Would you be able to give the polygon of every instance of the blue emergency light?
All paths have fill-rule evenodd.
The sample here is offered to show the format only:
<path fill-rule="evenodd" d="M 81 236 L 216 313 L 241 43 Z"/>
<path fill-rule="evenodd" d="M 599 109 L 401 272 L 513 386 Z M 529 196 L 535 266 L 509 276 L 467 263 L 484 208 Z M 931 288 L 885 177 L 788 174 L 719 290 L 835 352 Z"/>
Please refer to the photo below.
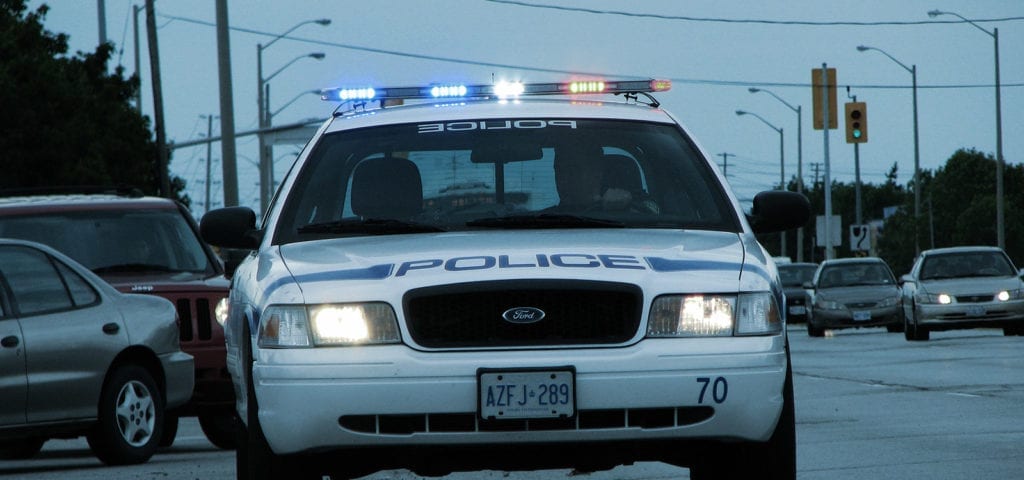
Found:
<path fill-rule="evenodd" d="M 370 87 L 325 89 L 321 91 L 321 99 L 327 101 L 379 101 L 405 99 L 486 99 L 490 98 L 509 99 L 523 96 L 546 95 L 632 94 L 642 94 L 667 91 L 671 88 L 671 80 L 653 80 L 642 80 L 609 81 L 605 80 L 578 80 L 556 83 L 537 83 L 503 82 L 486 85 L 437 84 L 424 86 L 378 88 Z"/>

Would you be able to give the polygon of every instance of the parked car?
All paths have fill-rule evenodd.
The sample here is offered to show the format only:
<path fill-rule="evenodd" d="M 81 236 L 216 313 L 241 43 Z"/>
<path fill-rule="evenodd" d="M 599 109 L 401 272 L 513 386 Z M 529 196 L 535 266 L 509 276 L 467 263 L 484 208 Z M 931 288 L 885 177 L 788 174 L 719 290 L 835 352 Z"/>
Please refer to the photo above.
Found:
<path fill-rule="evenodd" d="M 882 259 L 875 257 L 853 258 L 825 260 L 820 264 L 812 282 L 813 298 L 811 313 L 807 320 L 808 334 L 813 337 L 821 337 L 827 329 L 875 327 L 885 326 L 889 332 L 897 332 L 902 326 L 900 289 L 890 268 Z"/>
<path fill-rule="evenodd" d="M 74 260 L 45 245 L 21 240 L 0 239 L 0 458 L 19 459 L 34 457 L 49 438 L 68 438 L 85 435 L 94 454 L 107 465 L 130 464 L 146 462 L 158 447 L 167 410 L 187 403 L 195 386 L 193 358 L 180 350 L 174 304 L 159 297 L 122 294 Z"/>
<path fill-rule="evenodd" d="M 818 267 L 818 263 L 799 262 L 801 263 L 779 263 L 778 268 L 781 282 L 784 287 L 787 323 L 806 323 L 810 302 L 810 298 L 805 285 L 813 281 L 814 274 Z"/>
<path fill-rule="evenodd" d="M 229 376 L 225 368 L 225 344 L 222 325 L 217 320 L 216 309 L 225 307 L 229 283 L 225 277 L 222 263 L 210 247 L 199 238 L 197 225 L 190 212 L 182 205 L 170 199 L 143 196 L 132 189 L 91 189 L 75 187 L 15 192 L 0 192 L 0 236 L 40 242 L 61 251 L 88 268 L 122 292 L 160 296 L 169 300 L 176 306 L 180 323 L 181 348 L 195 358 L 195 390 L 190 402 L 168 413 L 162 446 L 170 446 L 175 438 L 179 416 L 197 416 L 203 431 L 212 443 L 222 448 L 234 448 L 237 420 L 233 409 L 234 395 Z"/>
<path fill-rule="evenodd" d="M 1024 335 L 1024 281 L 1006 253 L 998 247 L 984 246 L 965 246 L 922 251 L 916 259 L 909 273 L 901 278 L 906 339 L 910 341 L 928 340 L 932 331 L 974 328 L 1002 328 L 1005 335 Z"/>

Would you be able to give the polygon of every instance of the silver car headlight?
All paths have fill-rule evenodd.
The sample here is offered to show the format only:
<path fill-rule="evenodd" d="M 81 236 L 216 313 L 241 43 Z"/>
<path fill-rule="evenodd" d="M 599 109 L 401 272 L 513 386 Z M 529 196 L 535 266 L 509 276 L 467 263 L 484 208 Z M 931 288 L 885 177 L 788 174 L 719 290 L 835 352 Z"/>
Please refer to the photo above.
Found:
<path fill-rule="evenodd" d="M 773 298 L 768 292 L 754 294 L 724 295 L 669 295 L 656 298 L 652 306 L 646 337 L 658 338 L 673 337 L 702 337 L 744 335 L 760 335 L 781 332 L 781 321 L 777 307 Z"/>
<path fill-rule="evenodd" d="M 378 302 L 369 303 L 331 304 L 304 306 L 272 306 L 267 309 L 261 319 L 258 343 L 260 347 L 271 348 L 293 348 L 387 344 L 400 343 L 400 337 L 396 315 L 389 304 Z"/>
<path fill-rule="evenodd" d="M 1020 289 L 1014 290 L 1006 290 L 998 292 L 995 298 L 1000 301 L 1019 300 L 1024 298 L 1024 290 Z"/>
<path fill-rule="evenodd" d="M 820 296 L 815 298 L 814 306 L 820 309 L 827 310 L 840 310 L 845 308 L 845 305 L 835 301 L 829 300 Z"/>
<path fill-rule="evenodd" d="M 938 294 L 920 293 L 915 294 L 915 301 L 920 304 L 936 304 L 945 305 L 954 303 L 954 298 L 948 294 L 942 293 Z"/>
<path fill-rule="evenodd" d="M 226 325 L 227 320 L 229 316 L 229 307 L 230 305 L 228 297 L 223 297 L 225 298 L 220 299 L 216 305 L 214 311 L 216 321 L 220 324 L 222 328 Z"/>
<path fill-rule="evenodd" d="M 878 302 L 877 306 L 882 308 L 895 306 L 899 304 L 901 298 L 897 296 L 896 297 L 892 297 L 884 299 Z"/>

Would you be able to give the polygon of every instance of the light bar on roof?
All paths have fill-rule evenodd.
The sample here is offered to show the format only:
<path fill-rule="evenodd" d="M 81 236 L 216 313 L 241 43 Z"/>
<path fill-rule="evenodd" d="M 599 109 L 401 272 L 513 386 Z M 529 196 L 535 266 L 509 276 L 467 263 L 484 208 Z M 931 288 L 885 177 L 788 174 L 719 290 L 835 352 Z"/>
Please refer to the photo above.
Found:
<path fill-rule="evenodd" d="M 371 87 L 326 89 L 321 92 L 321 99 L 329 101 L 408 99 L 469 98 L 490 98 L 495 97 L 503 99 L 522 96 L 549 95 L 627 94 L 668 91 L 671 87 L 671 80 L 643 80 L 609 81 L 593 79 L 595 80 L 576 80 L 558 83 L 535 83 L 501 82 L 491 85 L 478 85 L 440 84 L 417 87 L 405 87 L 375 88 Z"/>

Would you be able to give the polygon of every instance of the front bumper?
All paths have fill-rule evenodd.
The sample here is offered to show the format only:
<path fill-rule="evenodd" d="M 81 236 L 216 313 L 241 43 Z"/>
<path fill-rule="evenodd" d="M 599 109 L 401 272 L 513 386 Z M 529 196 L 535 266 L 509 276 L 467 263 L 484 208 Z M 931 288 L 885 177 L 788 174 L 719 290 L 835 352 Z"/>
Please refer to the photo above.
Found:
<path fill-rule="evenodd" d="M 261 427 L 274 453 L 285 454 L 351 447 L 444 446 L 484 444 L 550 444 L 558 442 L 707 439 L 766 441 L 770 437 L 783 407 L 783 387 L 787 367 L 783 335 L 766 337 L 681 339 L 648 339 L 626 348 L 451 352 L 421 352 L 402 346 L 260 350 L 252 369 Z M 477 420 L 477 368 L 509 368 L 552 367 L 566 365 L 576 368 L 576 419 L 565 422 L 537 422 L 532 430 L 527 424 L 489 423 Z M 621 425 L 586 428 L 587 412 L 613 415 L 619 411 L 627 420 Z M 473 418 L 458 431 L 431 426 L 431 421 Z M 387 423 L 400 420 L 414 427 L 390 431 Z M 669 413 L 668 420 L 650 423 L 650 412 Z M 342 419 L 369 419 L 358 428 Z M 630 412 L 646 420 L 629 423 Z"/>
<path fill-rule="evenodd" d="M 809 321 L 814 327 L 828 329 L 870 327 L 875 327 L 902 324 L 902 307 L 897 306 L 856 310 L 844 309 L 830 310 L 815 308 L 810 316 Z"/>
<path fill-rule="evenodd" d="M 163 368 L 166 384 L 166 399 L 165 404 L 168 409 L 180 406 L 188 402 L 192 396 L 195 383 L 195 375 L 194 360 L 192 356 L 180 351 L 160 355 L 159 359 Z"/>
<path fill-rule="evenodd" d="M 917 324 L 933 329 L 944 329 L 986 327 L 998 328 L 1009 325 L 1024 325 L 1024 300 L 1014 300 L 1003 302 L 957 303 L 944 305 L 936 304 L 915 304 Z"/>

